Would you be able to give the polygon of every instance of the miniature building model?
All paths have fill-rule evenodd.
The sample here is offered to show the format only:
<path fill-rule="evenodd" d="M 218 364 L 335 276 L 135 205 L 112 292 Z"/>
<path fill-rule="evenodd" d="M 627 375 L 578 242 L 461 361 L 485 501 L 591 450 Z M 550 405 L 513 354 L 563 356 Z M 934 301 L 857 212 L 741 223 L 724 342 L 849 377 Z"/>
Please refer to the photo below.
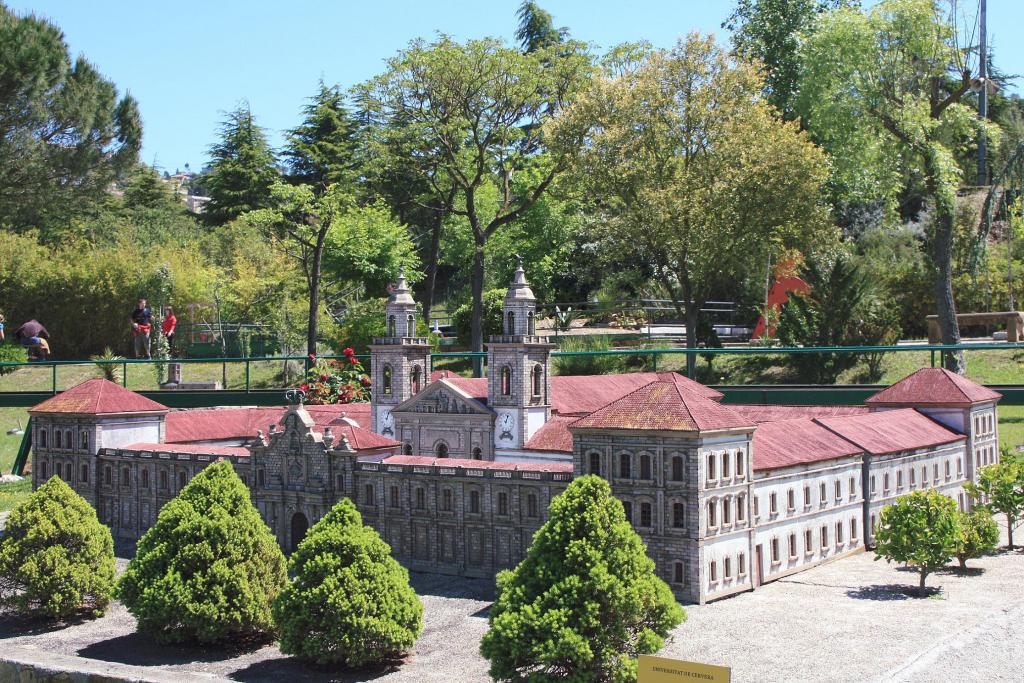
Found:
<path fill-rule="evenodd" d="M 104 380 L 91 380 L 33 407 L 33 484 L 58 475 L 91 502 L 116 536 L 135 540 L 154 522 L 161 507 L 210 461 L 229 460 L 250 489 L 254 503 L 284 548 L 292 550 L 308 529 L 342 497 L 349 497 L 409 569 L 484 578 L 521 561 L 551 502 L 576 475 L 595 474 L 607 479 L 661 574 L 682 601 L 705 603 L 871 546 L 880 509 L 914 489 L 935 488 L 967 507 L 962 484 L 977 477 L 978 468 L 998 461 L 997 393 L 942 369 L 922 369 L 870 398 L 863 407 L 724 405 L 721 393 L 674 373 L 642 373 L 602 376 L 551 376 L 551 344 L 535 330 L 536 303 L 520 263 L 504 303 L 504 330 L 488 344 L 488 377 L 473 379 L 429 372 L 429 344 L 415 334 L 416 305 L 401 274 L 386 307 L 387 334 L 371 346 L 372 404 L 174 410 Z"/>

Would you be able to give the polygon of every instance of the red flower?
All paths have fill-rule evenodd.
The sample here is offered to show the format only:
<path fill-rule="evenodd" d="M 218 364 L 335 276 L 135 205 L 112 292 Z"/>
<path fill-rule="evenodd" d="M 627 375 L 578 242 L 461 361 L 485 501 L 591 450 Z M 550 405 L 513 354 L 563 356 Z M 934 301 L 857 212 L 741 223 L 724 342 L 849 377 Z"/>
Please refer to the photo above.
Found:
<path fill-rule="evenodd" d="M 342 353 L 347 356 L 351 356 L 355 355 L 354 349 L 350 347 L 347 347 L 343 349 Z"/>
<path fill-rule="evenodd" d="M 316 359 L 316 354 L 314 353 L 310 353 L 308 357 L 310 358 L 308 359 L 315 361 Z"/>
<path fill-rule="evenodd" d="M 308 392 L 309 390 L 309 385 L 304 383 L 305 384 L 300 385 L 300 390 L 304 392 Z"/>
<path fill-rule="evenodd" d="M 371 382 L 370 378 L 367 376 L 363 376 L 360 381 L 361 381 L 362 385 L 368 387 L 370 386 Z"/>
<path fill-rule="evenodd" d="M 353 356 L 350 356 L 349 359 L 349 363 L 354 364 L 355 364 L 359 363 L 358 359 Z"/>
<path fill-rule="evenodd" d="M 326 382 L 328 379 L 328 375 L 326 374 L 321 374 L 320 377 L 321 381 L 322 381 Z"/>

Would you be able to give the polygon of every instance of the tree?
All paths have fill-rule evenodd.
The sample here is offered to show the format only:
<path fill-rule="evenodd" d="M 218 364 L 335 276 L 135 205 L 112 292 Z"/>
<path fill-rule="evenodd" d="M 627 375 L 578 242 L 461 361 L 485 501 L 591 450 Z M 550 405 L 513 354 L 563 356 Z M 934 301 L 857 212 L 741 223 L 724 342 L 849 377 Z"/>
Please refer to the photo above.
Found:
<path fill-rule="evenodd" d="M 528 53 L 543 49 L 554 47 L 565 40 L 568 34 L 568 28 L 554 28 L 552 15 L 540 7 L 537 3 L 530 0 L 523 0 L 517 12 L 519 23 L 515 35 L 523 50 Z"/>
<path fill-rule="evenodd" d="M 545 143 L 542 124 L 571 100 L 590 76 L 590 61 L 581 44 L 561 44 L 556 54 L 548 48 L 525 54 L 493 39 L 473 40 L 461 45 L 444 35 L 431 45 L 419 39 L 389 61 L 386 73 L 359 87 L 358 99 L 374 132 L 374 153 L 384 155 L 400 150 L 407 168 L 429 189 L 432 205 L 445 213 L 465 217 L 474 240 L 471 286 L 474 304 L 472 350 L 482 351 L 482 299 L 485 286 L 485 253 L 489 239 L 499 230 L 520 218 L 549 188 L 566 166 L 566 154 L 542 154 Z M 480 197 L 487 187 L 496 189 L 499 199 L 494 214 L 481 212 Z"/>
<path fill-rule="evenodd" d="M 288 181 L 294 184 L 306 184 L 314 187 L 317 193 L 323 192 L 331 185 L 338 185 L 350 191 L 355 189 L 359 175 L 359 161 L 357 151 L 357 123 L 345 105 L 345 96 L 337 86 L 328 87 L 321 80 L 318 92 L 303 110 L 304 120 L 299 126 L 288 132 L 286 146 L 282 155 L 289 165 Z"/>
<path fill-rule="evenodd" d="M 289 573 L 295 577 L 274 603 L 274 618 L 280 629 L 280 651 L 323 665 L 339 664 L 355 668 L 397 657 L 412 647 L 423 628 L 423 606 L 408 581 L 408 573 L 390 554 L 391 549 L 371 527 L 364 526 L 354 504 L 343 498 L 308 533 L 289 560 Z"/>
<path fill-rule="evenodd" d="M 123 201 L 126 208 L 133 211 L 157 210 L 174 211 L 178 213 L 184 213 L 184 205 L 172 193 L 168 185 L 160 179 L 155 169 L 144 165 L 139 165 L 128 177 L 124 185 Z"/>
<path fill-rule="evenodd" d="M 0 3 L 0 115 L 0 224 L 20 230 L 39 227 L 48 241 L 55 241 L 70 219 L 103 202 L 109 185 L 135 165 L 141 144 L 142 126 L 136 102 L 130 95 L 119 96 L 113 83 L 103 78 L 83 56 L 73 61 L 60 28 L 33 15 L 19 16 Z"/>
<path fill-rule="evenodd" d="M 977 482 L 966 482 L 965 487 L 972 499 L 993 513 L 1006 515 L 1007 523 L 1009 549 L 1014 550 L 1013 531 L 1024 514 L 1024 464 L 1016 457 L 1011 448 L 1007 447 L 1002 449 L 1000 462 L 980 468 Z"/>
<path fill-rule="evenodd" d="M 548 521 L 537 532 L 524 560 L 515 568 L 498 574 L 498 596 L 491 609 L 489 629 L 481 641 L 481 654 L 491 661 L 490 674 L 495 680 L 632 680 L 636 677 L 637 656 L 657 652 L 669 631 L 685 619 L 685 611 L 677 604 L 668 586 L 654 574 L 655 564 L 646 554 L 644 544 L 625 517 L 621 503 L 611 496 L 610 485 L 602 478 L 589 475 L 576 479 L 551 503 Z"/>
<path fill-rule="evenodd" d="M 961 536 L 956 502 L 932 489 L 926 491 L 918 490 L 897 499 L 896 503 L 883 509 L 876 537 L 876 560 L 884 558 L 889 562 L 905 563 L 917 567 L 919 574 L 919 596 L 925 597 L 925 583 L 927 575 L 946 565 L 956 553 Z"/>
<path fill-rule="evenodd" d="M 271 610 L 272 602 L 287 583 L 284 557 L 272 533 L 250 501 L 250 493 L 228 461 L 219 461 L 203 469 L 161 511 L 155 524 L 139 540 L 135 557 L 130 561 L 118 587 L 118 596 L 137 621 L 138 630 L 151 635 L 160 642 L 172 643 L 187 642 L 212 643 L 263 636 L 274 631 Z"/>
<path fill-rule="evenodd" d="M 203 181 L 210 198 L 204 209 L 204 214 L 213 224 L 222 225 L 246 212 L 269 206 L 271 186 L 279 177 L 273 153 L 266 139 L 265 133 L 256 123 L 249 107 L 245 104 L 230 112 L 220 128 L 220 140 L 210 148 L 211 162 Z"/>
<path fill-rule="evenodd" d="M 993 133 L 992 125 L 978 120 L 973 110 L 961 101 L 970 88 L 973 70 L 966 60 L 971 51 L 959 46 L 954 16 L 945 16 L 935 0 L 883 0 L 867 10 L 841 9 L 821 15 L 803 46 L 798 108 L 806 126 L 835 159 L 840 173 L 892 199 L 901 173 L 917 175 L 933 208 L 927 241 L 934 281 L 938 319 L 944 345 L 960 342 L 952 284 L 952 254 L 957 186 L 962 173 L 956 162 L 956 147 L 972 144 L 980 130 Z M 964 372 L 963 352 L 945 352 L 944 365 L 958 372 Z"/>
<path fill-rule="evenodd" d="M 834 244 L 834 229 L 828 224 L 828 209 L 821 199 L 821 188 L 828 174 L 824 156 L 793 123 L 780 122 L 775 112 L 760 96 L 762 82 L 754 66 L 732 60 L 710 37 L 692 33 L 670 50 L 616 49 L 608 72 L 569 110 L 551 126 L 551 146 L 570 150 L 575 156 L 575 179 L 593 200 L 605 258 L 616 259 L 627 253 L 635 263 L 648 264 L 686 323 L 687 346 L 696 347 L 700 308 L 718 286 L 731 286 L 787 247 L 815 253 Z"/>
<path fill-rule="evenodd" d="M 0 604 L 20 612 L 36 612 L 52 619 L 63 619 L 84 610 L 91 611 L 95 617 L 103 614 L 113 595 L 115 580 L 115 562 L 111 532 L 100 523 L 92 506 L 58 477 L 53 476 L 10 513 L 0 547 Z"/>
<path fill-rule="evenodd" d="M 794 120 L 797 116 L 795 104 L 799 86 L 800 64 L 799 47 L 801 38 L 814 30 L 815 20 L 821 13 L 840 7 L 857 5 L 856 0 L 737 0 L 734 9 L 721 27 L 731 31 L 731 40 L 735 53 L 747 61 L 755 61 L 763 65 L 765 73 L 764 86 L 769 102 L 779 110 L 784 120 Z"/>
<path fill-rule="evenodd" d="M 968 559 L 977 558 L 994 551 L 998 544 L 1000 531 L 990 511 L 980 508 L 971 513 L 959 512 L 959 523 L 961 534 L 957 545 L 956 554 L 961 569 L 967 569 L 966 563 Z"/>

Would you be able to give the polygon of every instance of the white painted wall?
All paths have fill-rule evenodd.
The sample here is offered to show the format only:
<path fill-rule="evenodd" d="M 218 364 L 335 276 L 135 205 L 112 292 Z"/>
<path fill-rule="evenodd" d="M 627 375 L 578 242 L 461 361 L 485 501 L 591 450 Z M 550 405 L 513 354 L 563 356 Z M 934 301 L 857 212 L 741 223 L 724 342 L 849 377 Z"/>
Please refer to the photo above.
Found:
<path fill-rule="evenodd" d="M 97 446 L 101 448 L 116 448 L 138 442 L 151 443 L 160 443 L 160 425 L 163 418 L 157 416 L 141 418 L 112 418 L 99 421 L 100 433 Z"/>

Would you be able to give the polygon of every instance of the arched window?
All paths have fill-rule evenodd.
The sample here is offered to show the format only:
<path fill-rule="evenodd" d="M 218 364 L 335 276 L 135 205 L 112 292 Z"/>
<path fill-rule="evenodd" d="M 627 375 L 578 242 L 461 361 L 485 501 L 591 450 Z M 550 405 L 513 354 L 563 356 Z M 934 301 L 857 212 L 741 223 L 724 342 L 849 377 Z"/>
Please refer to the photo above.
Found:
<path fill-rule="evenodd" d="M 535 319 L 534 312 L 530 311 L 528 314 L 528 335 L 535 335 Z"/>
<path fill-rule="evenodd" d="M 130 471 L 128 467 L 123 467 L 121 474 L 121 481 L 120 483 L 122 488 L 128 487 L 130 484 Z"/>
<path fill-rule="evenodd" d="M 81 466 L 81 475 L 80 479 L 81 483 L 88 483 L 89 479 L 89 467 L 86 463 Z"/>
<path fill-rule="evenodd" d="M 410 377 L 410 388 L 413 395 L 419 393 L 421 386 L 421 369 L 419 365 L 413 365 Z"/>
<path fill-rule="evenodd" d="M 148 489 L 150 485 L 150 478 L 149 471 L 144 468 L 141 472 L 141 488 Z"/>
<path fill-rule="evenodd" d="M 167 472 L 163 470 L 159 472 L 159 486 L 161 490 L 166 490 L 168 487 L 168 477 Z M 264 485 L 263 476 L 263 470 L 260 470 L 258 474 L 259 476 L 259 483 L 261 486 Z"/>
<path fill-rule="evenodd" d="M 70 450 L 74 448 L 74 443 L 72 431 L 69 429 L 65 431 L 65 447 Z"/>
<path fill-rule="evenodd" d="M 407 316 L 407 337 L 415 337 L 415 317 L 411 314 Z"/>
<path fill-rule="evenodd" d="M 89 435 L 87 431 L 81 431 L 81 449 L 84 451 L 88 451 L 89 445 Z"/>
<path fill-rule="evenodd" d="M 538 364 L 534 366 L 532 374 L 532 392 L 533 396 L 538 397 L 542 395 L 543 371 L 542 365 Z"/>
<path fill-rule="evenodd" d="M 441 441 L 436 446 L 436 458 L 447 458 L 449 455 L 449 450 L 448 446 L 445 442 Z"/>
<path fill-rule="evenodd" d="M 38 434 L 39 438 L 39 448 L 47 448 L 47 439 L 48 433 L 46 429 L 40 429 Z"/>
<path fill-rule="evenodd" d="M 411 444 L 407 443 L 406 443 L 403 448 L 403 454 L 406 455 L 412 455 L 412 448 Z"/>
<path fill-rule="evenodd" d="M 394 508 L 398 508 L 400 505 L 400 494 L 398 486 L 392 485 L 389 490 L 389 505 Z"/>
<path fill-rule="evenodd" d="M 54 448 L 58 449 L 62 447 L 62 434 L 61 430 L 57 429 L 54 435 Z"/>
<path fill-rule="evenodd" d="M 388 316 L 388 324 L 387 331 L 389 337 L 396 337 L 396 320 L 394 315 Z"/>
<path fill-rule="evenodd" d="M 388 396 L 392 395 L 392 369 L 389 365 L 385 365 L 382 372 L 383 380 L 383 394 Z"/>
<path fill-rule="evenodd" d="M 364 488 L 364 504 L 371 506 L 375 505 L 375 499 L 374 486 L 371 484 L 366 484 Z"/>
<path fill-rule="evenodd" d="M 508 365 L 501 368 L 501 375 L 500 379 L 501 383 L 501 392 L 503 396 L 507 396 L 511 395 L 511 369 Z"/>
<path fill-rule="evenodd" d="M 589 473 L 595 475 L 600 476 L 601 472 L 600 463 L 600 454 L 596 452 L 591 452 L 589 455 Z"/>
<path fill-rule="evenodd" d="M 683 503 L 677 502 L 672 505 L 672 525 L 676 528 L 683 528 L 685 525 L 685 507 Z"/>
<path fill-rule="evenodd" d="M 642 454 L 640 457 L 640 478 L 644 480 L 649 480 L 652 478 L 651 469 L 651 460 L 650 456 L 646 454 Z"/>
<path fill-rule="evenodd" d="M 508 311 L 507 318 L 507 327 L 506 334 L 511 335 L 515 335 L 515 315 L 514 311 Z"/>
<path fill-rule="evenodd" d="M 187 475 L 185 471 L 179 471 L 178 476 L 178 486 L 179 490 L 184 488 L 187 482 Z"/>
<path fill-rule="evenodd" d="M 673 481 L 682 481 L 684 477 L 684 462 L 682 456 L 677 455 L 672 457 L 671 466 L 671 477 Z"/>
<path fill-rule="evenodd" d="M 537 517 L 538 512 L 537 505 L 537 498 L 535 494 L 529 494 L 527 498 L 527 516 L 532 517 Z"/>
<path fill-rule="evenodd" d="M 445 488 L 442 493 L 442 510 L 446 512 L 452 511 L 452 501 L 453 497 L 451 489 Z"/>
<path fill-rule="evenodd" d="M 631 478 L 631 456 L 627 453 L 623 453 L 619 455 L 620 474 L 619 472 L 620 478 L 626 479 Z"/>
<path fill-rule="evenodd" d="M 681 562 L 674 562 L 673 582 L 679 584 L 684 583 L 684 564 Z"/>
<path fill-rule="evenodd" d="M 421 487 L 417 487 L 415 493 L 415 503 L 416 509 L 421 510 L 425 510 L 425 490 Z"/>
<path fill-rule="evenodd" d="M 651 527 L 653 523 L 652 516 L 652 505 L 648 502 L 642 502 L 640 505 L 640 526 L 647 528 Z"/>
<path fill-rule="evenodd" d="M 482 460 L 482 450 L 478 447 L 474 447 L 472 453 L 472 458 L 475 460 Z"/>
<path fill-rule="evenodd" d="M 479 491 L 473 490 L 470 493 L 470 513 L 476 514 L 480 514 L 480 496 Z"/>

